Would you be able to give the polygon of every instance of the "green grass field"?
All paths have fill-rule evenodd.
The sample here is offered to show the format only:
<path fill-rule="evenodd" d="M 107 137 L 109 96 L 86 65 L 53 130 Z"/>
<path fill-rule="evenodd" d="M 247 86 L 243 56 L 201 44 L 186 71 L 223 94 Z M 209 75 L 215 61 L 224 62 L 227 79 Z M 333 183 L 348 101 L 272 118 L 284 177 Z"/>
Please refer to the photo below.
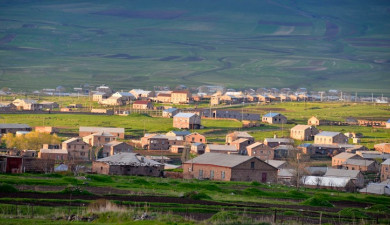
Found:
<path fill-rule="evenodd" d="M 85 83 L 96 85 L 105 83 L 119 90 L 139 87 L 151 89 L 155 85 L 170 85 L 185 84 L 191 86 L 206 84 L 218 84 L 236 88 L 255 87 L 304 87 L 318 90 L 341 89 L 347 92 L 374 93 L 389 95 L 389 31 L 387 27 L 389 2 L 380 1 L 329 1 L 319 4 L 307 0 L 296 2 L 280 0 L 262 2 L 253 0 L 214 2 L 204 0 L 191 2 L 147 0 L 143 1 L 96 2 L 71 0 L 65 3 L 57 0 L 48 2 L 40 0 L 23 2 L 9 1 L 0 5 L 0 86 L 20 90 L 34 90 L 42 88 L 51 88 L 62 85 L 70 89 Z"/>

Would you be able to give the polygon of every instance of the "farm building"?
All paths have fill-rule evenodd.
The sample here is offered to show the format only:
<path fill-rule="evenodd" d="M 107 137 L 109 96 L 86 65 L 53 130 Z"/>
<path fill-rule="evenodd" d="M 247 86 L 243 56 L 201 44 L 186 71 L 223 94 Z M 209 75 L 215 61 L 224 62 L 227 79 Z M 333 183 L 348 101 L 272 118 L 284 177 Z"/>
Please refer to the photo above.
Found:
<path fill-rule="evenodd" d="M 211 153 L 206 153 L 183 163 L 183 177 L 186 179 L 208 179 L 212 180 L 235 181 L 256 181 L 265 183 L 266 182 L 276 182 L 277 173 L 277 169 L 256 157 Z"/>
<path fill-rule="evenodd" d="M 253 143 L 255 141 L 254 137 L 250 135 L 246 132 L 239 131 L 235 131 L 235 132 L 230 133 L 226 135 L 226 144 L 228 144 L 228 145 L 234 141 L 241 138 L 244 138 L 249 140 Z"/>
<path fill-rule="evenodd" d="M 385 195 L 390 196 L 390 179 L 386 179 L 388 180 L 385 180 L 380 183 L 369 183 L 366 188 L 359 190 L 360 193 L 368 194 Z"/>
<path fill-rule="evenodd" d="M 56 108 L 59 108 L 59 104 L 57 102 L 43 101 L 39 103 L 42 105 L 42 109 L 50 109 L 52 110 Z"/>
<path fill-rule="evenodd" d="M 314 144 L 337 144 L 335 143 L 343 144 L 347 144 L 348 142 L 348 138 L 343 134 L 339 132 L 337 132 L 323 131 L 323 132 L 316 134 L 314 140 Z"/>
<path fill-rule="evenodd" d="M 363 159 L 362 157 L 356 154 L 343 152 L 344 153 L 341 153 L 332 157 L 332 167 L 336 168 L 340 167 L 349 159 Z"/>
<path fill-rule="evenodd" d="M 356 190 L 356 186 L 350 177 L 331 177 L 311 176 L 303 176 L 301 180 L 303 185 L 306 187 L 312 188 L 331 189 L 343 191 L 351 191 L 351 192 Z"/>
<path fill-rule="evenodd" d="M 171 93 L 159 93 L 156 98 L 156 101 L 162 103 L 170 103 L 171 101 Z"/>
<path fill-rule="evenodd" d="M 111 97 L 104 99 L 100 101 L 99 100 L 99 104 L 110 106 L 118 106 L 125 105 L 125 101 L 122 99 L 124 98 L 112 96 Z"/>
<path fill-rule="evenodd" d="M 150 101 L 142 100 L 138 100 L 134 102 L 132 107 L 133 109 L 146 110 L 153 109 L 153 105 Z"/>
<path fill-rule="evenodd" d="M 88 143 L 84 142 L 82 138 L 78 137 L 74 138 L 72 138 L 63 142 L 62 143 L 62 149 L 68 151 L 68 159 L 72 161 L 89 161 L 90 159 L 90 151 L 91 147 Z"/>
<path fill-rule="evenodd" d="M 164 109 L 162 113 L 162 117 L 169 118 L 173 118 L 173 116 L 175 116 L 178 112 L 179 114 L 179 110 L 176 108 L 167 108 L 169 109 Z"/>
<path fill-rule="evenodd" d="M 247 155 L 247 146 L 251 145 L 253 142 L 252 140 L 244 138 L 239 138 L 241 139 L 238 139 L 230 143 L 231 146 L 235 146 L 235 147 L 238 151 L 238 153 L 243 155 Z"/>
<path fill-rule="evenodd" d="M 351 170 L 358 170 L 362 172 L 377 173 L 379 172 L 379 167 L 376 161 L 371 160 L 357 159 L 347 159 L 341 167 L 342 169 Z"/>
<path fill-rule="evenodd" d="M 326 177 L 347 177 L 351 179 L 357 187 L 362 188 L 364 185 L 364 177 L 362 173 L 358 170 L 351 170 L 339 169 L 327 168 L 327 170 L 325 174 L 323 175 Z"/>
<path fill-rule="evenodd" d="M 205 149 L 205 152 L 208 153 L 216 153 L 233 154 L 238 154 L 238 151 L 235 146 L 229 145 L 222 145 L 212 144 L 208 144 Z"/>
<path fill-rule="evenodd" d="M 188 143 L 205 143 L 203 144 L 207 143 L 206 137 L 203 135 L 196 132 L 189 134 L 184 137 L 185 138 L 185 142 Z"/>
<path fill-rule="evenodd" d="M 289 138 L 265 138 L 264 140 L 264 144 L 265 144 L 272 148 L 276 147 L 280 145 L 292 145 L 294 144 L 294 140 L 293 140 Z"/>
<path fill-rule="evenodd" d="M 17 108 L 17 109 L 22 110 L 38 110 L 42 109 L 42 105 L 38 103 L 37 102 L 37 101 L 29 99 L 17 99 L 12 102 Z"/>
<path fill-rule="evenodd" d="M 83 126 L 79 127 L 79 136 L 82 137 L 86 136 L 99 132 L 106 132 L 111 134 L 117 137 L 117 138 L 124 139 L 125 132 L 124 128 L 119 128 L 101 127 L 88 127 Z"/>
<path fill-rule="evenodd" d="M 375 150 L 379 152 L 388 153 L 390 154 L 390 143 L 382 143 L 374 145 Z"/>
<path fill-rule="evenodd" d="M 135 176 L 133 175 L 144 176 L 152 176 L 157 177 L 163 175 L 163 169 L 164 169 L 163 165 L 155 161 L 149 159 L 136 153 L 120 153 L 115 155 L 104 158 L 98 160 L 93 162 L 92 167 L 92 172 L 94 173 L 110 175 L 130 175 Z"/>
<path fill-rule="evenodd" d="M 1 135 L 5 134 L 10 133 L 16 134 L 17 131 L 32 131 L 32 128 L 26 124 L 6 124 L 2 123 L 1 125 L 0 123 L 0 133 Z"/>
<path fill-rule="evenodd" d="M 171 102 L 174 104 L 186 104 L 190 103 L 191 98 L 191 94 L 188 91 L 184 90 L 175 90 L 177 91 L 172 91 L 171 96 Z"/>
<path fill-rule="evenodd" d="M 287 118 L 283 115 L 279 113 L 275 113 L 269 112 L 271 113 L 265 114 L 262 118 L 262 122 L 272 124 L 283 124 L 287 123 Z"/>
<path fill-rule="evenodd" d="M 148 91 L 140 89 L 132 89 L 132 90 L 128 92 L 130 93 L 137 99 L 145 99 L 149 98 L 153 96 L 153 92 L 152 91 Z"/>
<path fill-rule="evenodd" d="M 83 137 L 83 141 L 87 143 L 92 146 L 98 147 L 102 147 L 103 145 L 116 140 L 116 136 L 115 136 L 110 133 L 102 131 L 103 132 L 99 132 L 86 136 Z"/>
<path fill-rule="evenodd" d="M 254 156 L 259 158 L 262 160 L 273 160 L 274 158 L 274 149 L 260 142 L 256 142 L 246 147 L 247 152 L 248 156 Z"/>
<path fill-rule="evenodd" d="M 128 153 L 133 151 L 133 146 L 130 145 L 126 143 L 117 141 L 112 141 L 103 145 L 102 158 L 106 157 L 121 153 L 125 152 L 129 152 Z"/>
<path fill-rule="evenodd" d="M 145 134 L 145 136 L 141 138 L 141 147 L 142 149 L 153 150 L 169 150 L 169 143 L 168 138 L 166 135 L 156 134 Z"/>
<path fill-rule="evenodd" d="M 108 94 L 104 92 L 97 92 L 95 93 L 94 93 L 92 97 L 93 101 L 100 102 L 109 97 L 109 94 Z"/>
<path fill-rule="evenodd" d="M 381 181 L 386 181 L 384 180 L 390 179 L 390 159 L 387 159 L 387 160 L 381 163 L 381 167 L 380 176 Z"/>
<path fill-rule="evenodd" d="M 198 154 L 204 154 L 206 146 L 204 143 L 195 142 L 197 143 L 192 143 L 190 149 L 191 153 Z"/>
<path fill-rule="evenodd" d="M 293 139 L 298 140 L 309 141 L 313 140 L 315 135 L 319 133 L 318 129 L 317 129 L 314 127 L 307 125 L 297 125 L 292 128 L 291 127 L 290 137 Z"/>
<path fill-rule="evenodd" d="M 314 116 L 308 119 L 308 125 L 311 126 L 327 125 L 329 124 L 329 121 L 325 120 L 321 120 Z"/>
<path fill-rule="evenodd" d="M 173 118 L 173 127 L 181 129 L 200 129 L 201 125 L 201 117 L 198 115 L 194 113 L 177 113 Z"/>
<path fill-rule="evenodd" d="M 45 159 L 49 159 L 62 162 L 68 160 L 68 151 L 65 149 L 48 149 L 42 148 L 38 153 L 38 158 Z"/>

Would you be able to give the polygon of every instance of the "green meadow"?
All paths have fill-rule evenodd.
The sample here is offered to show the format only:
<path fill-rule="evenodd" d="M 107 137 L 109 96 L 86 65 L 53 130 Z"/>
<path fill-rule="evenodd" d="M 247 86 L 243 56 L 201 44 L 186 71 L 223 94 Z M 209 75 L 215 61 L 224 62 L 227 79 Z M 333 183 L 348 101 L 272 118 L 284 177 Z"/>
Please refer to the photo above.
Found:
<path fill-rule="evenodd" d="M 389 94 L 389 31 L 387 27 L 389 3 L 384 1 L 327 1 L 320 4 L 307 0 L 296 2 L 280 0 L 275 1 L 235 0 L 219 1 L 169 1 L 147 0 L 106 2 L 102 1 L 72 0 L 64 2 L 57 0 L 49 1 L 39 0 L 35 1 L 7 1 L 0 4 L 0 86 L 20 90 L 34 90 L 62 85 L 69 89 L 85 83 L 93 85 L 107 84 L 119 90 L 138 87 L 151 89 L 156 85 L 171 85 L 185 84 L 192 87 L 205 84 L 216 84 L 234 88 L 259 87 L 304 87 L 317 90 L 340 89 L 346 92 Z"/>

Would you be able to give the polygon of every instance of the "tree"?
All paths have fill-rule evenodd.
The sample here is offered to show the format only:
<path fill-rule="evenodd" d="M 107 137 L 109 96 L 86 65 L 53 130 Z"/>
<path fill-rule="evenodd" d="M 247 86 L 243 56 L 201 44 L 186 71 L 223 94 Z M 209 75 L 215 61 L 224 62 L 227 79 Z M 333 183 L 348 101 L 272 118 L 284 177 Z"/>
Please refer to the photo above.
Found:
<path fill-rule="evenodd" d="M 2 140 L 6 145 L 7 148 L 15 148 L 21 150 L 37 150 L 41 149 L 43 144 L 60 144 L 61 142 L 57 135 L 51 135 L 47 133 L 42 133 L 33 131 L 27 134 L 23 135 L 16 136 L 10 133 L 6 134 L 2 139 Z"/>

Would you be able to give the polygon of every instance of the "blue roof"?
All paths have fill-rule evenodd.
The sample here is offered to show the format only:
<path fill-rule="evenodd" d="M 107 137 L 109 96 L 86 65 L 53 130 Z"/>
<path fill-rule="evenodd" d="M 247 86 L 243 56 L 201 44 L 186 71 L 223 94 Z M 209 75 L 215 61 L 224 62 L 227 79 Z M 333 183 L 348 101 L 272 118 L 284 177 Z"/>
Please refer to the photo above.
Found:
<path fill-rule="evenodd" d="M 390 119 L 386 122 L 389 123 L 390 123 Z"/>
<path fill-rule="evenodd" d="M 328 131 L 324 131 L 316 135 L 321 136 L 327 136 L 332 137 L 337 135 L 341 133 L 339 132 L 332 132 Z"/>
<path fill-rule="evenodd" d="M 191 132 L 187 131 L 170 131 L 173 133 L 179 136 L 185 136 L 191 134 Z"/>
<path fill-rule="evenodd" d="M 304 143 L 298 146 L 301 147 L 306 147 L 304 148 L 311 146 L 311 143 Z"/>
<path fill-rule="evenodd" d="M 165 109 L 164 112 L 172 113 L 173 112 L 177 110 L 177 108 L 167 108 L 169 109 Z"/>
<path fill-rule="evenodd" d="M 179 113 L 177 114 L 173 117 L 178 117 L 189 118 L 197 114 L 194 113 Z"/>
<path fill-rule="evenodd" d="M 273 113 L 271 112 L 263 116 L 266 117 L 274 117 L 280 114 L 278 113 Z"/>
<path fill-rule="evenodd" d="M 203 143 L 196 142 L 196 143 L 191 144 L 194 146 L 204 145 L 203 144 Z"/>

